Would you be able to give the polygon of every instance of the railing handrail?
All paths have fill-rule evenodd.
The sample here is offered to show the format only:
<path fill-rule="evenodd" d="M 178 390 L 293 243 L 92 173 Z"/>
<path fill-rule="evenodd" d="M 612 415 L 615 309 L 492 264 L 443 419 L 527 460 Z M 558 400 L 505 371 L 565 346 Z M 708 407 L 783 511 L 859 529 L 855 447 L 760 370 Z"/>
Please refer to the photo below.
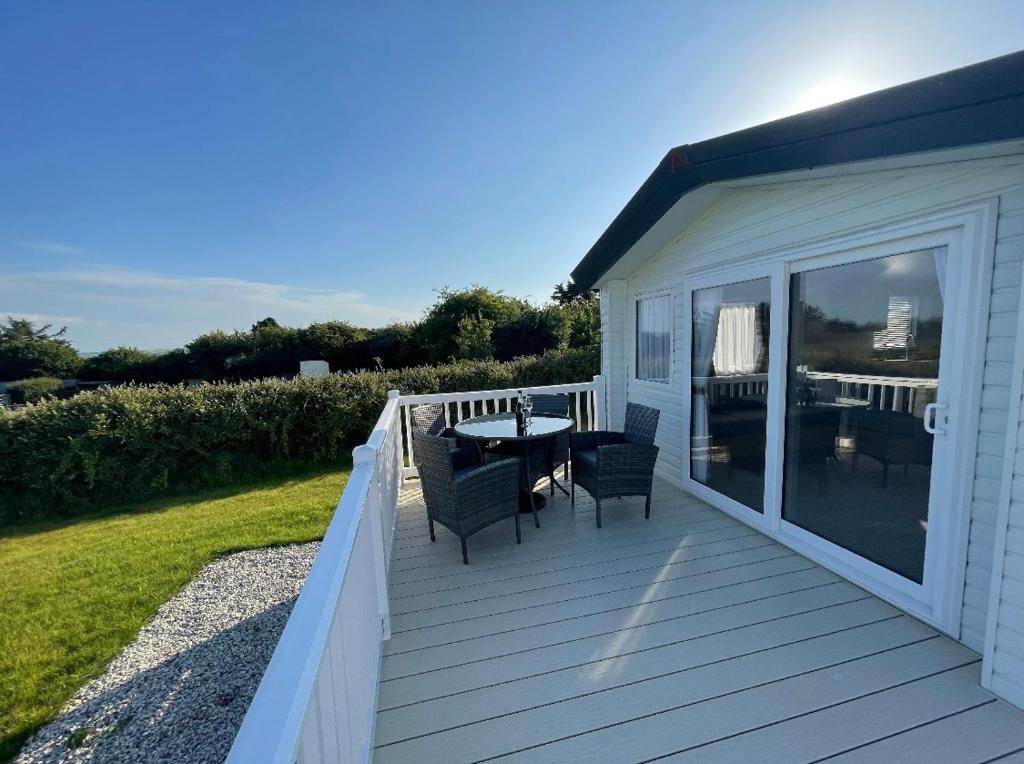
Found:
<path fill-rule="evenodd" d="M 352 469 L 315 559 L 231 748 L 227 760 L 233 764 L 246 764 L 256 761 L 278 764 L 290 764 L 295 761 L 304 720 L 341 592 L 350 569 L 349 565 L 358 528 L 368 504 L 369 491 L 374 478 L 375 462 L 366 458 L 366 450 L 378 453 L 399 409 L 397 394 L 392 394 L 385 406 L 366 444 L 355 449 Z"/>
<path fill-rule="evenodd" d="M 570 411 L 580 428 L 595 429 L 607 420 L 603 377 L 595 375 L 591 381 L 533 386 L 525 385 L 509 388 L 484 390 L 403 395 L 399 397 L 404 428 L 403 445 L 408 464 L 403 471 L 405 477 L 416 476 L 414 447 L 411 437 L 412 427 L 411 410 L 418 405 L 433 404 L 442 404 L 446 426 L 454 426 L 460 421 L 477 415 L 477 408 L 483 413 L 497 413 L 502 410 L 502 401 L 506 412 L 511 411 L 512 403 L 520 392 L 531 395 L 542 394 L 562 394 L 570 396 Z M 463 415 L 464 404 L 468 409 L 468 417 Z"/>
<path fill-rule="evenodd" d="M 822 371 L 808 371 L 804 373 L 810 378 L 832 380 L 863 384 L 910 387 L 934 387 L 938 385 L 938 379 L 934 378 L 914 377 L 901 377 Z M 717 382 L 724 384 L 757 381 L 764 381 L 768 379 L 768 372 L 759 373 L 707 376 L 709 377 L 694 377 L 695 380 L 704 380 L 712 383 Z"/>
<path fill-rule="evenodd" d="M 897 377 L 881 375 L 856 374 L 850 373 L 817 371 L 807 371 L 807 376 L 811 378 L 836 380 L 862 384 L 909 387 L 937 387 L 938 379 L 934 378 L 914 377 Z"/>
<path fill-rule="evenodd" d="M 575 383 L 535 386 L 525 386 L 503 389 L 484 390 L 457 392 L 400 395 L 400 400 L 403 405 L 411 403 L 417 404 L 430 403 L 453 403 L 457 402 L 487 400 L 498 398 L 515 398 L 520 391 L 527 393 L 538 393 L 561 394 L 584 391 L 593 389 L 594 382 Z"/>

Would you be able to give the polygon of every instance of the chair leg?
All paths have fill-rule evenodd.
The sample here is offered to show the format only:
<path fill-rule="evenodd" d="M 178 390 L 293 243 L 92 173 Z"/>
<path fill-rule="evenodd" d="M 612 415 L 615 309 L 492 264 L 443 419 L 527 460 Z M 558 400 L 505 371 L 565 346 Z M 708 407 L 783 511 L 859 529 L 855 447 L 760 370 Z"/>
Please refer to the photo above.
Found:
<path fill-rule="evenodd" d="M 575 488 L 574 471 L 570 477 L 571 494 L 570 492 L 571 500 L 571 505 L 575 505 Z"/>
<path fill-rule="evenodd" d="M 466 539 L 461 537 L 461 547 L 462 551 L 463 563 L 467 565 L 469 564 L 468 557 Z"/>
<path fill-rule="evenodd" d="M 536 528 L 540 528 L 539 517 L 537 513 L 535 499 L 532 490 L 528 490 L 531 510 Z"/>
<path fill-rule="evenodd" d="M 601 529 L 601 502 L 600 498 L 595 498 L 596 508 L 596 527 Z"/>
<path fill-rule="evenodd" d="M 521 532 L 520 519 L 519 515 L 518 508 L 516 508 L 514 516 L 514 520 L 516 537 L 516 543 L 519 544 L 521 543 Z"/>
<path fill-rule="evenodd" d="M 549 479 L 550 495 L 554 497 L 555 489 L 555 485 L 554 470 L 549 474 Z"/>
<path fill-rule="evenodd" d="M 435 532 L 434 525 L 432 518 L 428 518 L 429 533 L 431 542 L 436 542 Z"/>
<path fill-rule="evenodd" d="M 650 516 L 651 502 L 651 496 L 649 493 L 646 497 L 645 510 L 645 519 L 649 520 Z"/>

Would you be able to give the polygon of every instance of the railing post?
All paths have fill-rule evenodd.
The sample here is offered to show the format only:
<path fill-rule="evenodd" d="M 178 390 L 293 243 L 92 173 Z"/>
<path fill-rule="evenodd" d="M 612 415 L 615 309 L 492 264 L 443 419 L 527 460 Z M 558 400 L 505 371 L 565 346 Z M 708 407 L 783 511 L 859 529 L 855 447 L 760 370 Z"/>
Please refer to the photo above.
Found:
<path fill-rule="evenodd" d="M 384 537 L 382 515 L 382 500 L 380 486 L 380 475 L 377 466 L 377 449 L 365 444 L 357 447 L 353 450 L 353 465 L 369 462 L 371 470 L 371 480 L 367 495 L 369 519 L 373 538 L 374 558 L 374 577 L 377 591 L 378 611 L 381 619 L 382 639 L 390 639 L 390 622 L 387 583 L 387 561 L 385 557 L 386 547 Z"/>
<path fill-rule="evenodd" d="M 398 400 L 393 426 L 397 436 L 396 441 L 397 444 L 394 468 L 398 481 L 399 486 L 397 490 L 400 491 L 400 485 L 405 479 L 405 464 L 404 439 L 402 423 L 402 412 L 401 401 Z M 396 389 L 388 391 L 388 400 L 399 399 L 401 396 L 399 390 Z"/>
<path fill-rule="evenodd" d="M 385 544 L 386 565 L 390 571 L 390 555 L 394 539 L 394 532 L 398 514 L 398 508 L 401 498 L 402 485 L 405 479 L 403 434 L 401 414 L 400 391 L 391 389 L 388 393 L 389 400 L 395 400 L 395 413 L 391 423 L 390 444 L 391 450 L 388 455 L 390 459 L 389 469 L 391 470 L 394 481 L 394 506 L 389 507 L 389 524 L 384 529 L 386 535 Z"/>
<path fill-rule="evenodd" d="M 591 428 L 593 430 L 601 429 L 608 420 L 608 416 L 605 378 L 601 375 L 595 375 L 593 379 L 595 402 L 594 411 L 595 415 Z"/>

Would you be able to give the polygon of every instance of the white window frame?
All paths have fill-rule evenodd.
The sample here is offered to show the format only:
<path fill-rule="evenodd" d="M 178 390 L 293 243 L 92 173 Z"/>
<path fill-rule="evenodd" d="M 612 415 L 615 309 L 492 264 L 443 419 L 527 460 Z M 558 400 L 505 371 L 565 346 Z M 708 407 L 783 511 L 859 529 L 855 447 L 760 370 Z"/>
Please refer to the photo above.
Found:
<path fill-rule="evenodd" d="M 632 350 L 629 361 L 631 371 L 630 376 L 631 381 L 643 385 L 650 385 L 660 389 L 671 387 L 674 377 L 674 366 L 676 345 L 675 338 L 675 295 L 672 289 L 660 289 L 652 291 L 639 292 L 632 298 L 632 313 L 630 321 Z M 666 380 L 646 379 L 639 377 L 638 355 L 639 351 L 639 306 L 641 301 L 663 297 L 667 298 L 669 303 L 669 345 L 667 361 L 668 375 Z"/>
<path fill-rule="evenodd" d="M 981 399 L 982 373 L 963 374 L 962 369 L 983 369 L 999 199 L 989 199 L 956 208 L 917 216 L 856 233 L 832 237 L 774 252 L 742 267 L 706 268 L 682 275 L 686 337 L 682 347 L 683 391 L 682 484 L 688 491 L 763 533 L 956 638 L 959 634 Z M 955 298 L 957 322 L 944 328 L 942 371 L 946 399 L 956 390 L 956 400 L 949 401 L 954 416 L 946 475 L 941 477 L 949 496 L 946 521 L 929 528 L 925 565 L 926 589 L 817 536 L 784 522 L 781 517 L 788 339 L 790 273 L 938 246 L 948 246 L 947 284 L 959 286 Z M 769 344 L 769 404 L 767 434 L 764 515 L 756 512 L 690 478 L 692 290 L 761 277 L 769 271 L 772 275 L 771 336 Z"/>

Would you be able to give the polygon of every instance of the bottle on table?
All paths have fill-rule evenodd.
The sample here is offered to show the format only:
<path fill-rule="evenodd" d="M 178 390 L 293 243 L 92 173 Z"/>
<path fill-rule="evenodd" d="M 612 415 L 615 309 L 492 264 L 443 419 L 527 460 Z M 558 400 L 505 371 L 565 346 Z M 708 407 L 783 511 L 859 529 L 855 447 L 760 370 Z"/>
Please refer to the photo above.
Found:
<path fill-rule="evenodd" d="M 518 436 L 524 435 L 526 422 L 524 402 L 522 391 L 519 390 L 514 409 L 516 424 L 516 431 Z"/>

